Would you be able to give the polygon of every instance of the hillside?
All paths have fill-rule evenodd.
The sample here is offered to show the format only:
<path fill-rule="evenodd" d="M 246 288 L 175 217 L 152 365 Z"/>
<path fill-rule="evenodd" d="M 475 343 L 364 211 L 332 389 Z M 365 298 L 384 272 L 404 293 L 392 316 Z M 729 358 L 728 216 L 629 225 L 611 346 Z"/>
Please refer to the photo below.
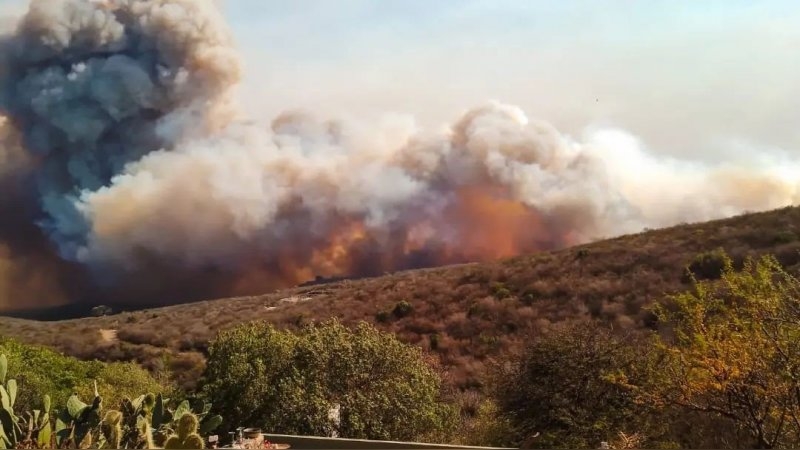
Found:
<path fill-rule="evenodd" d="M 432 352 L 448 372 L 451 385 L 464 388 L 479 387 L 482 368 L 488 357 L 519 347 L 523 334 L 543 330 L 551 323 L 597 317 L 628 329 L 652 326 L 652 318 L 643 307 L 666 294 L 685 289 L 688 285 L 685 269 L 699 254 L 722 247 L 738 261 L 750 254 L 773 253 L 794 272 L 800 268 L 800 208 L 794 207 L 692 225 L 684 225 L 611 239 L 561 251 L 518 257 L 492 263 L 463 265 L 395 273 L 378 278 L 345 281 L 302 287 L 258 296 L 217 300 L 118 314 L 111 316 L 50 322 L 0 318 L 2 334 L 27 342 L 48 345 L 74 356 L 107 360 L 137 360 L 151 370 L 170 368 L 182 384 L 190 387 L 202 370 L 207 342 L 217 331 L 245 321 L 264 319 L 285 327 L 294 327 L 308 320 L 336 316 L 347 322 L 366 320 Z M 713 257 L 711 267 L 699 267 L 697 272 L 713 272 Z"/>

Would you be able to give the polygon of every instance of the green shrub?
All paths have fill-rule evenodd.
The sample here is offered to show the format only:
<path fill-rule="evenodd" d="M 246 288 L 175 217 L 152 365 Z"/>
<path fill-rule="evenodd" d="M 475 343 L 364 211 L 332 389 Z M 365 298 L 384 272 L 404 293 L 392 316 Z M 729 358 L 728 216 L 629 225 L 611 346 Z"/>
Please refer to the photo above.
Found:
<path fill-rule="evenodd" d="M 467 318 L 471 318 L 478 314 L 481 310 L 480 306 L 476 303 L 472 303 L 468 308 L 467 313 Z"/>
<path fill-rule="evenodd" d="M 91 380 L 96 380 L 99 392 L 107 405 L 116 405 L 126 396 L 136 396 L 143 392 L 161 392 L 166 388 L 144 369 L 134 363 L 105 363 L 98 361 L 83 361 L 60 354 L 47 348 L 23 344 L 10 339 L 0 339 L 0 353 L 5 353 L 9 361 L 8 377 L 16 378 L 21 387 L 17 403 L 21 410 L 41 409 L 41 395 L 46 394 L 51 395 L 53 406 L 64 405 L 71 394 L 77 392 L 79 396 L 90 398 L 94 395 Z"/>
<path fill-rule="evenodd" d="M 521 299 L 522 303 L 527 306 L 531 306 L 532 305 L 536 302 L 537 298 L 537 293 L 530 290 L 527 290 L 523 295 Z"/>
<path fill-rule="evenodd" d="M 405 301 L 399 301 L 395 306 L 393 310 L 393 315 L 398 318 L 402 318 L 410 315 L 413 311 L 413 306 L 409 302 Z"/>
<path fill-rule="evenodd" d="M 491 400 L 481 401 L 474 416 L 475 417 L 465 418 L 460 435 L 457 439 L 461 445 L 484 446 L 495 446 L 512 447 L 515 445 L 513 428 L 510 422 L 501 415 L 495 403 Z"/>
<path fill-rule="evenodd" d="M 781 230 L 783 231 L 776 232 L 773 237 L 773 242 L 776 244 L 786 244 L 794 242 L 798 240 L 798 237 L 796 233 L 790 230 Z"/>
<path fill-rule="evenodd" d="M 729 430 L 748 434 L 751 440 L 745 443 L 746 448 L 797 448 L 800 444 L 800 404 L 796 403 L 800 385 L 797 370 L 800 365 L 800 279 L 785 271 L 773 255 L 765 255 L 757 259 L 747 258 L 741 270 L 735 270 L 730 263 L 725 266 L 721 281 L 703 281 L 695 283 L 691 290 L 667 298 L 653 308 L 661 323 L 672 326 L 670 337 L 658 335 L 657 345 L 649 352 L 656 357 L 652 365 L 652 372 L 663 378 L 642 391 L 642 402 L 670 404 L 714 418 L 725 417 L 731 421 Z"/>
<path fill-rule="evenodd" d="M 350 330 L 334 319 L 319 325 L 311 324 L 296 333 L 278 330 L 268 323 L 253 323 L 240 326 L 222 333 L 211 343 L 202 391 L 206 398 L 213 402 L 213 410 L 225 417 L 225 427 L 245 426 L 265 428 L 277 433 L 327 436 L 335 431 L 340 437 L 375 439 L 408 440 L 446 428 L 453 418 L 453 409 L 440 401 L 441 379 L 427 363 L 420 349 L 400 342 L 394 335 L 381 332 L 365 322 Z M 340 424 L 336 424 L 329 419 L 329 411 L 336 404 L 340 405 Z"/>
<path fill-rule="evenodd" d="M 430 348 L 431 350 L 435 351 L 439 349 L 439 346 L 440 338 L 438 334 L 432 334 L 429 336 L 429 340 Z"/>
<path fill-rule="evenodd" d="M 609 375 L 629 368 L 640 360 L 634 347 L 627 345 L 624 340 L 615 336 L 607 329 L 593 323 L 578 323 L 570 325 L 560 325 L 548 334 L 531 341 L 522 353 L 495 367 L 490 378 L 490 391 L 497 408 L 498 423 L 514 430 L 512 441 L 517 445 L 539 448 L 598 448 L 601 441 L 608 441 L 622 431 L 639 431 L 646 409 L 636 404 L 628 389 L 608 379 Z"/>
<path fill-rule="evenodd" d="M 377 313 L 376 312 L 375 318 L 377 322 L 381 323 L 385 323 L 389 321 L 392 314 L 387 311 L 381 311 Z"/>
<path fill-rule="evenodd" d="M 491 290 L 492 294 L 495 298 L 500 299 L 506 298 L 512 296 L 511 292 L 504 284 L 499 282 L 492 283 Z"/>
<path fill-rule="evenodd" d="M 698 280 L 709 279 L 714 280 L 719 279 L 722 275 L 726 262 L 730 259 L 725 251 L 721 247 L 714 250 L 701 253 L 696 255 L 688 267 L 688 271 Z"/>

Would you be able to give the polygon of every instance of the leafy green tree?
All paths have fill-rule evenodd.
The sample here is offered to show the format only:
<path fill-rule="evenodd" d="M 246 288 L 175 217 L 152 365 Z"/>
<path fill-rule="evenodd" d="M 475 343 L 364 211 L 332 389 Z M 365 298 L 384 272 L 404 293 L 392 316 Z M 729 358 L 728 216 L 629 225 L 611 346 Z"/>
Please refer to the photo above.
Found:
<path fill-rule="evenodd" d="M 267 323 L 246 324 L 222 333 L 211 343 L 202 389 L 205 396 L 213 403 L 215 411 L 226 418 L 225 425 L 228 429 L 238 426 L 259 426 L 272 432 L 308 435 L 332 435 L 353 438 L 406 440 L 447 427 L 453 418 L 452 409 L 440 401 L 440 377 L 426 362 L 420 349 L 402 343 L 390 334 L 381 332 L 365 322 L 350 330 L 334 319 L 325 323 L 307 325 L 296 334 L 277 330 Z M 340 408 L 338 426 L 328 414 L 337 404 Z"/>
<path fill-rule="evenodd" d="M 492 379 L 491 390 L 501 416 L 509 420 L 515 430 L 516 442 L 526 448 L 598 448 L 601 442 L 613 440 L 621 432 L 633 433 L 649 429 L 647 422 L 650 415 L 646 407 L 638 404 L 631 389 L 614 381 L 613 377 L 621 370 L 633 375 L 644 372 L 634 368 L 643 359 L 638 346 L 627 344 L 624 340 L 595 322 L 570 324 L 558 327 L 549 333 L 532 341 L 522 354 L 496 367 Z"/>
<path fill-rule="evenodd" d="M 640 390 L 643 401 L 671 405 L 725 419 L 750 436 L 750 441 L 740 444 L 746 447 L 771 448 L 800 445 L 800 281 L 784 270 L 773 256 L 765 256 L 757 260 L 749 258 L 741 271 L 734 270 L 730 259 L 726 257 L 720 282 L 695 281 L 693 290 L 672 297 L 655 308 L 660 321 L 670 332 L 666 338 L 657 338 L 658 359 L 653 361 L 653 373 L 660 374 L 657 382 Z"/>
<path fill-rule="evenodd" d="M 509 421 L 503 415 L 499 413 L 497 406 L 492 400 L 488 399 L 479 402 L 473 417 L 468 417 L 462 418 L 462 424 L 458 431 L 458 435 L 453 439 L 455 443 L 474 446 L 512 447 L 516 444 L 512 426 Z"/>

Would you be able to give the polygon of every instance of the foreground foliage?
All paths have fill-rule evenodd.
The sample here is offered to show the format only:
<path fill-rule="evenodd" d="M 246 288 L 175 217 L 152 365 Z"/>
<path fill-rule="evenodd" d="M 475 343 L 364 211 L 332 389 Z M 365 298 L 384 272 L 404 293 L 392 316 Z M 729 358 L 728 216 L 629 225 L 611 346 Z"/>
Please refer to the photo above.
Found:
<path fill-rule="evenodd" d="M 16 379 L 21 388 L 16 403 L 19 410 L 33 410 L 42 408 L 42 394 L 49 395 L 53 405 L 64 405 L 72 394 L 77 393 L 84 398 L 91 398 L 93 391 L 91 380 L 95 380 L 99 392 L 108 403 L 116 405 L 125 397 L 136 397 L 142 392 L 161 392 L 166 388 L 148 372 L 135 363 L 105 363 L 98 361 L 81 361 L 75 358 L 63 355 L 43 347 L 26 345 L 11 339 L 0 339 L 0 353 L 6 354 L 8 361 L 8 377 Z"/>
<path fill-rule="evenodd" d="M 161 387 L 142 369 L 130 364 L 84 363 L 44 349 L 25 346 L 12 341 L 4 341 L 0 356 L 0 448 L 156 448 L 180 437 L 181 445 L 189 445 L 193 448 L 202 448 L 206 445 L 198 433 L 208 434 L 222 423 L 222 417 L 208 414 L 212 406 L 199 399 L 171 403 L 160 394 L 150 393 L 130 399 L 127 394 L 136 387 Z M 63 401 L 53 401 L 50 394 L 40 394 L 51 389 L 59 400 L 69 386 L 76 390 Z M 90 403 L 83 403 L 80 392 L 90 391 Z M 110 392 L 111 403 L 101 393 L 101 388 Z M 49 372 L 37 365 L 49 361 Z M 88 377 L 93 375 L 99 377 L 91 383 Z M 4 350 L 11 350 L 12 358 L 8 357 Z M 33 389 L 44 389 L 38 392 Z"/>
<path fill-rule="evenodd" d="M 493 380 L 493 393 L 499 408 L 498 416 L 512 422 L 515 443 L 527 447 L 597 448 L 604 441 L 613 449 L 637 444 L 649 447 L 700 448 L 788 448 L 800 446 L 800 282 L 772 256 L 744 259 L 739 270 L 725 253 L 716 254 L 723 264 L 719 276 L 694 281 L 691 291 L 668 297 L 654 308 L 660 330 L 643 339 L 629 339 L 596 325 L 579 324 L 560 328 L 530 342 L 525 351 L 499 368 Z"/>
<path fill-rule="evenodd" d="M 645 399 L 726 418 L 752 439 L 746 445 L 758 448 L 790 447 L 800 445 L 800 281 L 784 270 L 775 258 L 766 256 L 758 260 L 748 259 L 741 271 L 734 270 L 730 259 L 726 258 L 721 283 L 698 282 L 692 291 L 673 297 L 673 301 L 656 308 L 660 320 L 671 327 L 674 338 L 670 340 L 659 339 L 656 345 L 663 355 L 658 363 L 662 377 L 655 389 L 643 393 Z"/>
<path fill-rule="evenodd" d="M 296 333 L 278 330 L 263 322 L 248 324 L 223 333 L 211 344 L 202 392 L 214 403 L 215 410 L 226 417 L 227 428 L 238 426 L 258 426 L 271 432 L 279 433 L 373 439 L 411 440 L 420 435 L 446 427 L 452 418 L 452 410 L 440 401 L 440 378 L 426 362 L 420 349 L 401 343 L 392 334 L 382 333 L 364 322 L 352 330 L 334 320 L 319 325 L 311 324 Z M 329 416 L 330 411 L 339 405 L 339 420 Z"/>
<path fill-rule="evenodd" d="M 666 294 L 684 291 L 689 284 L 683 273 L 698 253 L 712 252 L 710 259 L 703 256 L 691 268 L 699 273 L 716 267 L 715 249 L 722 247 L 737 263 L 748 254 L 773 253 L 785 268 L 800 270 L 800 206 L 698 224 L 689 224 L 591 243 L 581 247 L 526 255 L 499 261 L 396 273 L 375 278 L 288 289 L 260 295 L 215 300 L 53 323 L 0 317 L 2 333 L 32 343 L 49 346 L 85 360 L 135 361 L 152 372 L 169 371 L 183 389 L 193 390 L 204 369 L 207 344 L 220 331 L 247 321 L 266 320 L 282 329 L 295 327 L 301 323 L 335 316 L 346 324 L 373 319 L 380 330 L 396 333 L 401 341 L 428 349 L 448 372 L 445 383 L 457 389 L 480 389 L 486 362 L 508 350 L 522 350 L 529 332 L 544 332 L 551 324 L 582 318 L 613 324 L 616 329 L 634 330 L 653 326 L 655 318 L 646 308 Z M 106 330 L 117 330 L 116 341 L 111 342 L 99 336 Z M 399 318 L 392 311 L 404 312 L 404 301 L 411 306 L 409 314 Z M 713 270 L 705 275 L 718 278 L 719 273 Z M 296 302 L 285 300 L 310 299 Z"/>
<path fill-rule="evenodd" d="M 603 441 L 607 441 L 623 432 L 633 433 L 645 426 L 644 420 L 649 412 L 638 404 L 632 391 L 607 377 L 619 370 L 639 373 L 630 369 L 641 361 L 641 355 L 623 339 L 615 336 L 607 329 L 595 324 L 578 323 L 560 327 L 533 342 L 524 353 L 509 363 L 498 367 L 493 378 L 493 394 L 503 415 L 513 424 L 517 442 L 532 448 L 596 448 Z"/>
<path fill-rule="evenodd" d="M 465 426 L 454 425 L 450 411 L 439 399 L 438 378 L 417 348 L 409 348 L 365 325 L 352 331 L 335 322 L 305 327 L 296 333 L 277 330 L 263 323 L 247 325 L 224 333 L 212 344 L 201 395 L 227 417 L 222 427 L 261 426 L 265 431 L 411 440 L 440 435 L 437 440 L 488 445 L 597 448 L 604 440 L 611 448 L 640 447 L 705 448 L 800 447 L 800 384 L 800 287 L 790 270 L 797 265 L 797 242 L 792 241 L 775 257 L 747 260 L 739 254 L 732 261 L 720 250 L 686 260 L 691 290 L 664 300 L 652 313 L 641 310 L 636 302 L 625 306 L 627 312 L 653 318 L 647 327 L 659 330 L 648 338 L 626 341 L 617 322 L 603 312 L 609 304 L 601 287 L 590 292 L 603 308 L 568 311 L 570 290 L 545 293 L 530 272 L 519 271 L 517 279 L 499 271 L 497 284 L 474 273 L 457 281 L 463 286 L 491 285 L 491 295 L 484 293 L 467 307 L 421 294 L 408 294 L 398 277 L 397 297 L 381 306 L 389 313 L 383 326 L 437 355 L 444 364 L 454 368 L 452 355 L 467 355 L 489 362 L 494 350 L 512 348 L 504 336 L 533 331 L 536 339 L 519 338 L 526 350 L 497 371 L 501 376 L 466 385 L 487 388 L 495 395 L 472 402 Z M 47 422 L 54 426 L 59 408 L 46 415 L 42 393 L 51 392 L 53 405 L 67 405 L 71 391 L 77 390 L 79 398 L 94 398 L 90 379 L 95 379 L 104 404 L 99 425 L 81 435 L 79 415 L 63 420 L 58 431 L 74 436 L 66 445 L 77 445 L 89 434 L 92 446 L 113 445 L 115 425 L 120 424 L 121 446 L 163 445 L 173 433 L 152 428 L 152 441 L 136 439 L 125 445 L 126 433 L 135 431 L 141 420 L 120 406 L 124 396 L 136 399 L 139 392 L 159 392 L 158 382 L 134 365 L 79 362 L 48 351 L 23 348 L 10 341 L 0 343 L 12 362 L 8 375 L 19 383 L 12 403 L 8 379 L 3 386 L 15 411 L 8 430 L 14 430 L 18 444 L 36 440 Z M 648 295 L 655 297 L 674 290 L 644 279 L 642 271 L 631 273 L 628 256 L 612 269 L 595 248 L 574 263 L 589 280 L 565 280 L 589 291 L 598 274 L 616 273 L 615 297 Z M 539 325 L 539 314 L 546 310 L 598 321 L 603 327 Z M 366 284 L 354 289 L 352 304 L 358 306 L 383 288 Z M 444 329 L 428 315 L 434 310 L 454 318 Z M 414 340 L 402 331 L 410 323 L 425 339 Z M 561 267 L 563 262 L 552 257 L 552 262 L 537 262 L 535 267 Z M 338 425 L 327 413 L 337 404 L 341 406 Z M 679 264 L 660 262 L 675 269 L 675 279 L 684 276 Z M 295 312 L 312 303 L 298 303 L 285 310 Z M 530 291 L 520 291 L 516 283 L 530 283 Z M 441 289 L 449 295 L 455 288 L 442 282 Z M 515 305 L 523 300 L 528 306 L 520 310 Z M 410 310 L 399 298 L 409 299 Z M 111 405 L 119 416 L 104 409 Z"/>

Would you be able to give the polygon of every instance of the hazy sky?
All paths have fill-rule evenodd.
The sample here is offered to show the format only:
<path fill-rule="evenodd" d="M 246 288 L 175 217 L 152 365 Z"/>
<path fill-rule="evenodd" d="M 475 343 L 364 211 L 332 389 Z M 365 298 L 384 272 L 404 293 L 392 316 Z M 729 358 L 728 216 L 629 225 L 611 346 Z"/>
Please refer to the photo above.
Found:
<path fill-rule="evenodd" d="M 261 104 L 273 113 L 288 107 L 302 107 L 328 114 L 376 114 L 389 111 L 414 114 L 423 124 L 438 124 L 455 118 L 460 111 L 491 98 L 518 105 L 532 116 L 550 121 L 564 131 L 578 136 L 588 126 L 616 126 L 630 131 L 655 150 L 676 155 L 716 159 L 742 156 L 746 152 L 783 150 L 800 153 L 800 3 L 792 1 L 649 1 L 421 0 L 226 0 L 225 10 L 247 57 L 249 83 L 258 88 Z"/>
<path fill-rule="evenodd" d="M 223 0 L 225 13 L 245 56 L 247 97 L 250 108 L 271 117 L 286 109 L 304 108 L 326 118 L 347 115 L 372 117 L 391 112 L 414 115 L 426 127 L 451 122 L 461 111 L 492 99 L 519 105 L 532 117 L 546 120 L 577 138 L 589 127 L 612 126 L 628 130 L 657 152 L 700 159 L 744 158 L 757 153 L 788 153 L 800 158 L 800 2 L 787 1 L 528 0 Z M 26 3 L 20 0 L 0 0 L 0 11 Z"/>

